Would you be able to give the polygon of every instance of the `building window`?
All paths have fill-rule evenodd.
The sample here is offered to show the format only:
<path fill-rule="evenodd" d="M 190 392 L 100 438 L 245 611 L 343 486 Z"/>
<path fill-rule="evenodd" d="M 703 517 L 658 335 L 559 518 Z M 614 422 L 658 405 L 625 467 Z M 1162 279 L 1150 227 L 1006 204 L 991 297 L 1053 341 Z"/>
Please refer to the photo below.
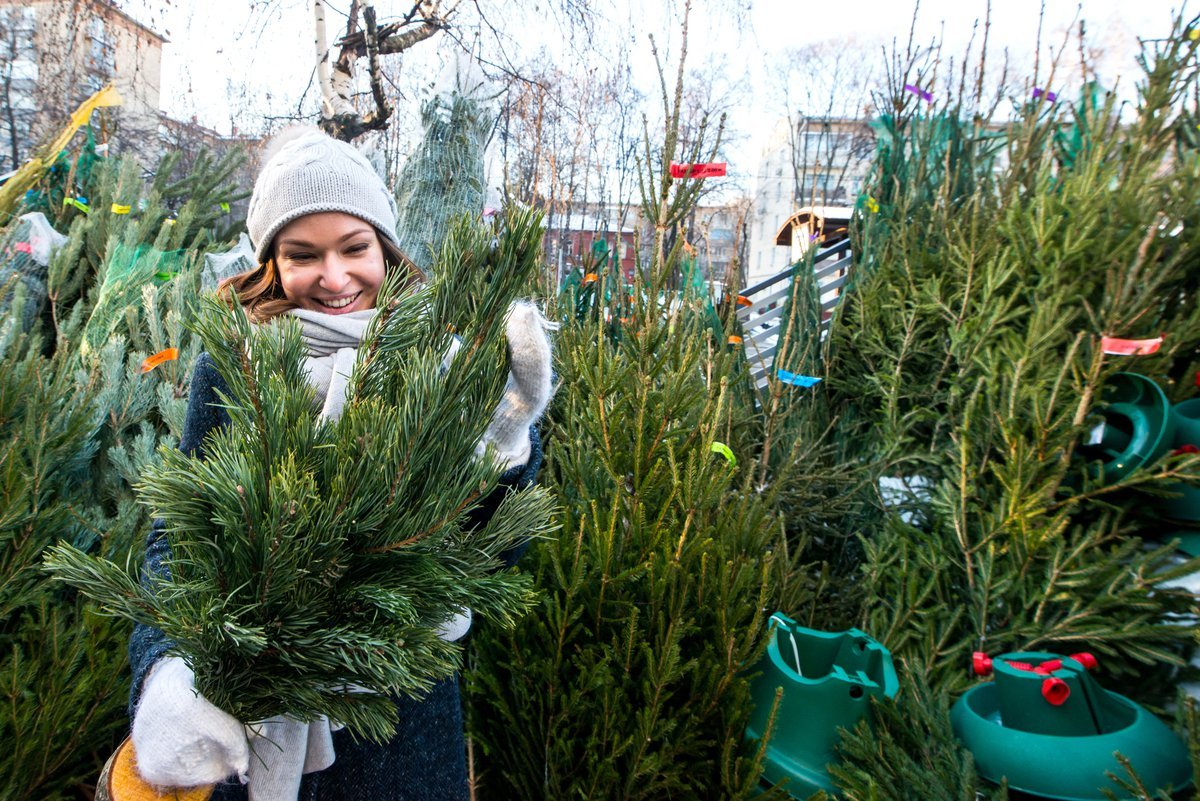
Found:
<path fill-rule="evenodd" d="M 88 34 L 89 44 L 89 69 L 104 72 L 110 71 L 115 60 L 115 44 L 103 20 L 98 17 L 93 17 L 89 22 Z"/>

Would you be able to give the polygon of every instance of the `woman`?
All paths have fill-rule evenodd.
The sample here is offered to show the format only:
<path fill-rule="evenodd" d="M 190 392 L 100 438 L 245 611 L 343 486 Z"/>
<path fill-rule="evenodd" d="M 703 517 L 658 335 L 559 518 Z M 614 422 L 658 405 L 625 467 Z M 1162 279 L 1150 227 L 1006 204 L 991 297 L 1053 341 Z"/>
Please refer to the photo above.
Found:
<path fill-rule="evenodd" d="M 395 737 L 385 745 L 357 742 L 325 721 L 302 722 L 280 717 L 248 727 L 196 694 L 193 674 L 180 658 L 165 655 L 170 646 L 160 631 L 139 625 L 131 638 L 133 742 L 140 774 L 153 785 L 186 787 L 219 782 L 214 800 L 291 801 L 467 799 L 468 793 L 462 721 L 457 676 L 438 683 L 423 699 L 397 698 L 399 722 Z M 385 275 L 401 269 L 414 284 L 423 277 L 398 246 L 395 200 L 369 164 L 354 148 L 308 127 L 284 132 L 274 142 L 253 190 L 247 222 L 259 267 L 222 283 L 219 293 L 234 291 L 249 317 L 260 324 L 284 313 L 299 319 L 309 354 L 305 364 L 323 417 L 337 418 L 345 401 L 346 384 Z M 550 350 L 545 321 L 530 303 L 513 307 L 506 326 L 512 376 L 478 450 L 481 454 L 489 443 L 505 471 L 495 496 L 478 511 L 478 523 L 487 518 L 506 488 L 531 484 L 542 459 L 534 424 L 550 398 Z M 193 374 L 181 449 L 202 459 L 205 436 L 230 422 L 219 404 L 219 392 L 228 391 L 209 357 L 201 354 Z M 161 574 L 169 546 L 158 520 L 148 541 L 145 574 Z M 470 610 L 440 626 L 439 634 L 450 641 L 463 637 L 470 625 Z"/>

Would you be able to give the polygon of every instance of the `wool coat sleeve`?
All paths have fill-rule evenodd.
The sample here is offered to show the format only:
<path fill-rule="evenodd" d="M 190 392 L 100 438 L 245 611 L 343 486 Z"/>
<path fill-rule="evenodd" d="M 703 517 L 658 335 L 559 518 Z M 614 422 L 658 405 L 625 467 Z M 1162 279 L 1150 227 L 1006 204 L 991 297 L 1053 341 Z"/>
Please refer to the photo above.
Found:
<path fill-rule="evenodd" d="M 186 454 L 204 459 L 203 446 L 204 440 L 211 431 L 229 424 L 230 418 L 221 404 L 219 393 L 228 391 L 210 356 L 203 352 L 198 358 L 193 369 L 185 419 L 179 447 Z M 131 636 L 129 650 L 132 678 L 129 705 L 131 719 L 146 676 L 153 665 L 165 655 L 172 644 L 160 630 L 137 623 Z M 152 583 L 155 578 L 167 575 L 167 562 L 169 555 L 169 543 L 165 535 L 165 523 L 160 517 L 153 521 L 147 540 L 141 576 L 143 586 Z"/>

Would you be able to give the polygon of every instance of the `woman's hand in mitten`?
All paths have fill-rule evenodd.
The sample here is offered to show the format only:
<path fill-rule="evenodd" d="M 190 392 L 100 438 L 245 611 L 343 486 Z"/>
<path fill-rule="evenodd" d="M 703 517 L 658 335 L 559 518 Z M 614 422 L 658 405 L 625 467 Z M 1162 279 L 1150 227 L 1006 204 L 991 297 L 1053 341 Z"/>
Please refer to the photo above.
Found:
<path fill-rule="evenodd" d="M 483 437 L 477 445 L 477 455 L 482 455 L 489 443 L 495 446 L 495 459 L 502 470 L 527 463 L 530 453 L 529 427 L 542 415 L 552 396 L 551 346 L 547 332 L 557 327 L 547 321 L 533 303 L 519 300 L 510 307 L 506 323 L 506 332 L 510 361 L 510 373 L 504 394 Z"/>
<path fill-rule="evenodd" d="M 132 739 L 139 773 L 149 783 L 165 787 L 188 787 L 215 783 L 235 774 L 244 782 L 248 772 L 250 756 L 245 730 L 241 722 L 204 699 L 196 690 L 193 671 L 178 657 L 165 657 L 154 666 L 145 680 L 142 696 L 135 712 L 132 729 Z"/>

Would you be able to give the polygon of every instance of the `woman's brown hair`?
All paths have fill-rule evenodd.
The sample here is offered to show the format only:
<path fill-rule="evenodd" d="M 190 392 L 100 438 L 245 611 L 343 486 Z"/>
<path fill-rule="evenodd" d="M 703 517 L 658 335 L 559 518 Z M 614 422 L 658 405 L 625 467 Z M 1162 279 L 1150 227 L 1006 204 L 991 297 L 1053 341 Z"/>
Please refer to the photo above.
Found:
<path fill-rule="evenodd" d="M 216 291 L 217 297 L 233 305 L 233 293 L 252 322 L 263 323 L 297 307 L 297 304 L 287 299 L 284 293 L 272 246 L 266 259 L 254 269 L 225 279 L 219 283 Z M 422 273 L 412 260 L 387 238 L 375 232 L 384 254 L 385 272 L 390 273 L 396 269 L 403 269 L 410 275 L 409 285 L 419 283 L 422 279 Z"/>

